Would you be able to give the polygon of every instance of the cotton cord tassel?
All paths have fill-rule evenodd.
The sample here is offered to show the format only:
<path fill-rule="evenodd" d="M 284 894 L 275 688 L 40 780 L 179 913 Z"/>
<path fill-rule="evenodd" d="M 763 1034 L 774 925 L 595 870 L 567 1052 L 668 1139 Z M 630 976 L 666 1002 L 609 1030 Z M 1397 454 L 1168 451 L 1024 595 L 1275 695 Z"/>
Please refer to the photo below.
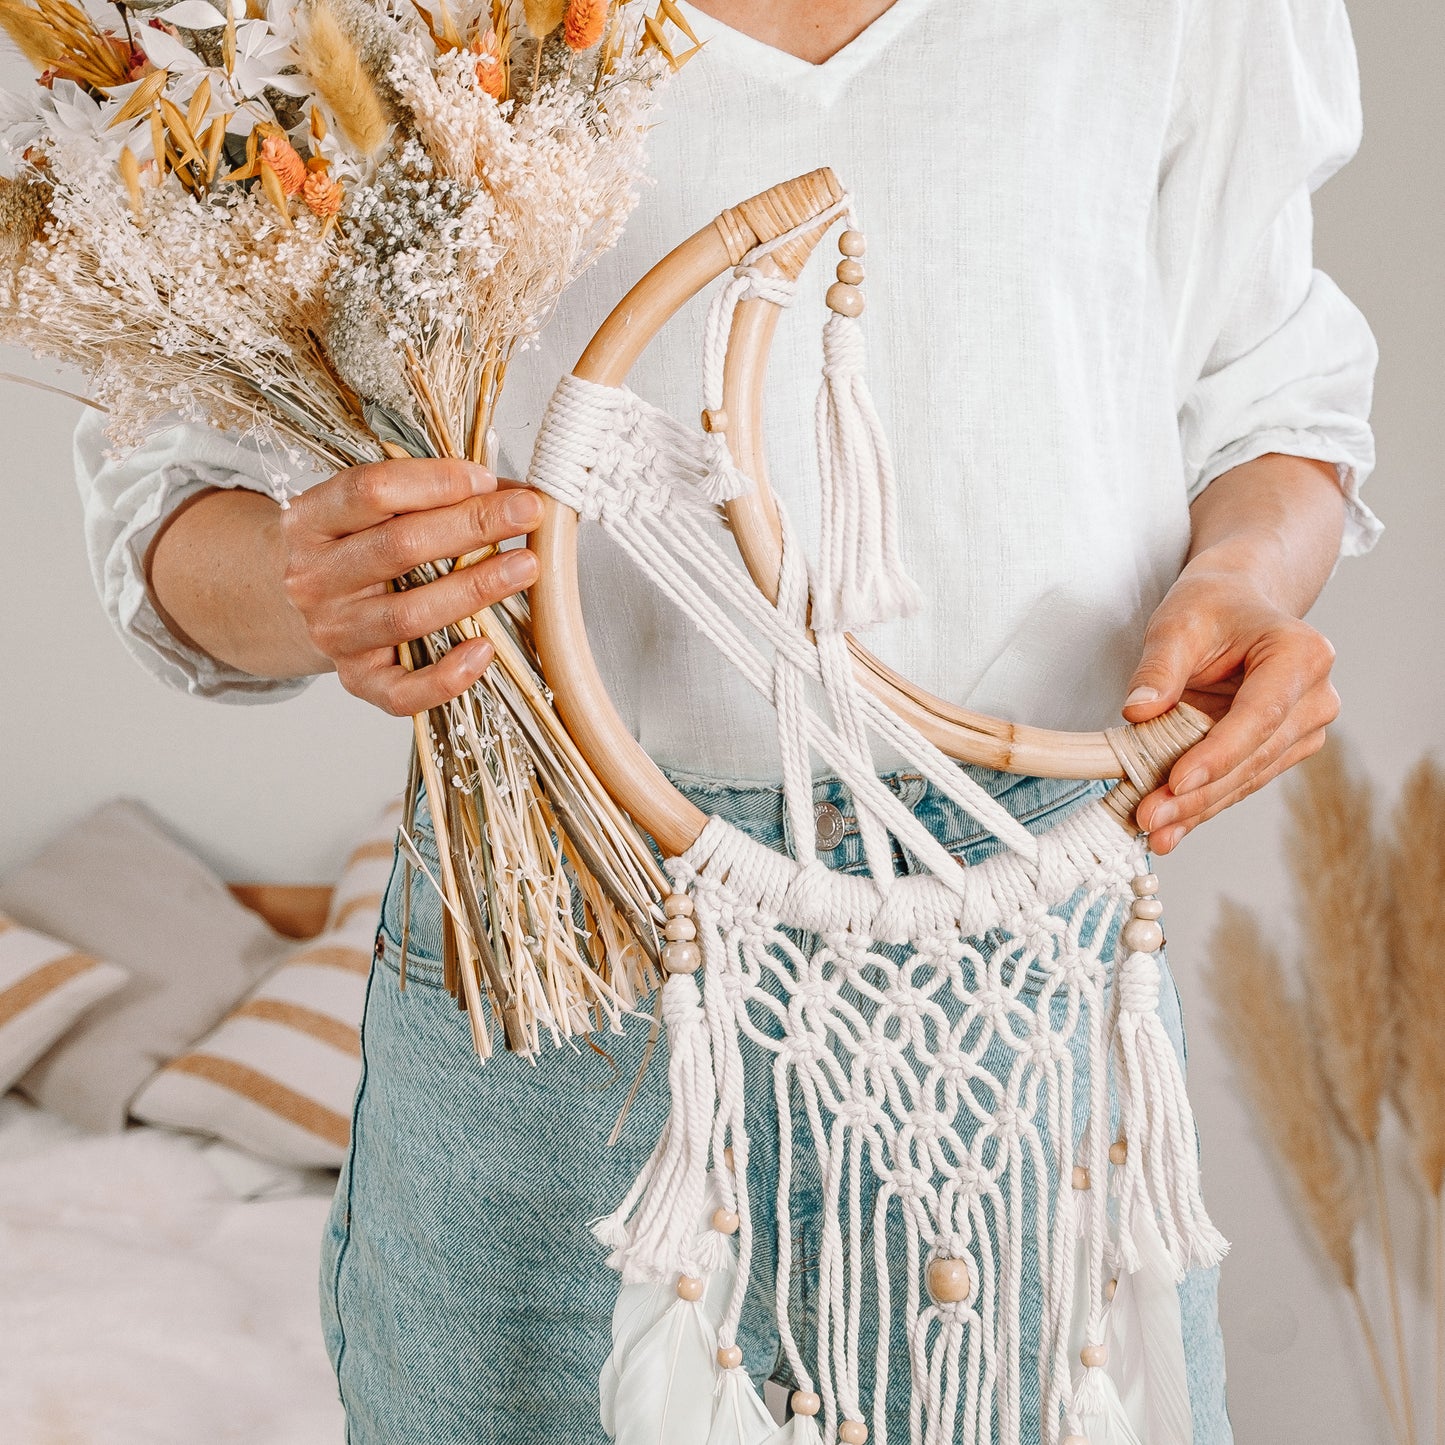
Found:
<path fill-rule="evenodd" d="M 1114 1035 L 1115 1082 L 1118 1100 L 1121 1141 L 1113 1147 L 1124 1155 L 1113 1180 L 1118 1198 L 1118 1263 L 1130 1274 L 1141 1267 L 1140 1235 L 1147 1219 L 1155 1215 L 1177 1282 L 1193 1267 L 1210 1267 L 1223 1257 L 1228 1245 L 1210 1221 L 1202 1200 L 1194 1122 L 1179 1061 L 1158 1014 L 1160 970 L 1154 953 L 1126 952 L 1116 971 L 1118 1005 Z"/>
<path fill-rule="evenodd" d="M 915 613 L 922 605 L 922 594 L 904 569 L 899 549 L 898 488 L 889 445 L 865 380 L 866 353 L 861 328 L 856 318 L 832 311 L 823 332 L 823 379 L 816 402 L 815 421 L 822 500 L 819 583 L 814 600 L 814 620 L 820 627 L 850 630 Z"/>
<path fill-rule="evenodd" d="M 699 485 L 707 498 L 717 504 L 744 495 L 752 489 L 752 482 L 734 463 L 726 440 L 727 416 L 724 407 L 724 378 L 727 350 L 734 316 L 738 303 L 754 289 L 755 277 L 740 267 L 728 282 L 712 299 L 705 319 L 702 369 L 704 446 L 708 462 L 707 476 Z M 778 294 L 792 295 L 790 288 Z"/>
<path fill-rule="evenodd" d="M 682 1273 L 704 1272 L 716 1262 L 714 1232 L 697 1227 L 708 1193 L 708 1157 L 716 1097 L 706 1022 L 699 989 L 692 973 L 671 973 L 662 990 L 662 1014 L 668 1038 L 670 1113 L 664 1134 L 643 1175 L 619 1211 L 593 1225 L 593 1233 L 613 1251 L 607 1263 L 620 1272 L 624 1285 L 673 1278 Z"/>

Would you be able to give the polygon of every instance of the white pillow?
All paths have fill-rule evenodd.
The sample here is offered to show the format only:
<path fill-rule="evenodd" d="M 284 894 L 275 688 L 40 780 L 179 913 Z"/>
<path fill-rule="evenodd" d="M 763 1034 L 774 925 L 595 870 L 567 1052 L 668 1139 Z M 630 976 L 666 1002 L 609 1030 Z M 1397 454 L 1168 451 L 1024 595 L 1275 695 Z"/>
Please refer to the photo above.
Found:
<path fill-rule="evenodd" d="M 71 945 L 23 927 L 0 914 L 0 1093 L 6 1090 L 65 1033 L 92 1004 L 123 987 L 129 976 L 121 968 L 74 949 Z"/>
<path fill-rule="evenodd" d="M 334 893 L 324 931 L 296 948 L 277 969 L 206 1036 L 155 1074 L 132 1103 L 131 1113 L 143 1121 L 212 1135 L 269 1159 L 295 1165 L 340 1167 L 347 1149 L 352 1101 L 360 1074 L 360 1026 L 382 900 L 391 865 L 393 841 L 400 816 L 400 803 L 388 807 L 373 832 L 355 848 Z"/>

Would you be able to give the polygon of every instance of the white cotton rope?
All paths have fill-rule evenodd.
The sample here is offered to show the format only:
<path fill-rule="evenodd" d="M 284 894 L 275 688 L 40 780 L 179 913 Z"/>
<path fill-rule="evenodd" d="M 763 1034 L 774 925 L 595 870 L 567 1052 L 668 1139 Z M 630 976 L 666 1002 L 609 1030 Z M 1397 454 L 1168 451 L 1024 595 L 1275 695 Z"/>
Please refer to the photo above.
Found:
<path fill-rule="evenodd" d="M 792 857 L 765 847 L 717 816 L 667 869 L 677 899 L 668 908 L 700 946 L 700 973 L 671 973 L 662 989 L 671 1111 L 660 1141 L 624 1200 L 593 1227 L 626 1291 L 602 1385 L 604 1424 L 618 1438 L 635 1439 L 624 1403 L 646 1397 L 660 1378 L 716 1381 L 705 1445 L 813 1445 L 855 1439 L 871 1420 L 874 1441 L 896 1443 L 889 1388 L 907 1388 L 909 1445 L 1058 1445 L 1066 1433 L 1127 1442 L 1157 1425 L 1148 1445 L 1183 1445 L 1176 1387 L 1115 1378 L 1139 1350 L 1109 1360 L 1109 1341 L 1177 1327 L 1156 1310 L 1147 1323 L 1113 1318 L 1111 1279 L 1150 1281 L 1138 1300 L 1159 1300 L 1158 1279 L 1219 1258 L 1225 1247 L 1200 1201 L 1193 1121 L 1177 1059 L 1159 1018 L 1153 883 L 1141 845 L 1099 807 L 1083 807 L 1039 837 L 858 681 L 846 630 L 914 606 L 896 547 L 897 480 L 863 379 L 861 332 L 837 315 L 830 319 L 817 417 L 824 514 L 821 555 L 811 567 L 781 504 L 782 556 L 776 604 L 764 597 L 719 537 L 718 505 L 753 486 L 727 453 L 723 429 L 696 433 L 624 390 L 564 377 L 546 413 L 527 480 L 604 529 L 776 712 Z M 755 1254 L 755 1213 L 749 1196 L 746 1100 L 771 1086 L 778 1130 L 774 1301 L 782 1353 L 798 1385 L 793 1421 L 775 1432 L 742 1369 L 736 1338 Z M 1007 846 L 972 868 L 952 856 L 873 770 L 872 743 L 886 742 Z M 704 334 L 704 403 L 718 413 L 734 312 L 745 298 L 786 305 L 794 287 L 756 268 L 769 252 L 847 211 L 847 200 L 746 256 L 711 304 Z M 811 815 L 815 757 L 847 785 L 868 875 L 837 874 L 819 859 Z M 814 1338 L 794 1330 L 792 1189 L 802 1170 L 822 1189 Z M 1173 735 L 1110 734 L 1128 776 L 1144 787 Z M 703 1445 L 695 1408 L 686 1427 L 660 1408 L 649 1445 Z M 1031 1271 L 1042 1295 L 1036 1352 L 1025 1351 L 1024 1294 Z M 1080 1068 L 1087 1078 L 1088 1123 L 1077 1138 L 1073 1114 Z M 893 839 L 923 869 L 894 876 Z M 1153 1353 L 1178 1373 L 1182 1345 Z"/>

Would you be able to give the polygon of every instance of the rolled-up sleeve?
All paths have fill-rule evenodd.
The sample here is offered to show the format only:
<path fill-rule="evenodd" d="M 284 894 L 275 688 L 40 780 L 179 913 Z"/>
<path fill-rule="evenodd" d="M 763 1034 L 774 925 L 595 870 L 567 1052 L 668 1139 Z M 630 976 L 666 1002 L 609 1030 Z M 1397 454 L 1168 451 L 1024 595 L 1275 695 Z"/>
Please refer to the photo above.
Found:
<path fill-rule="evenodd" d="M 1342 0 L 1197 0 L 1176 85 L 1176 103 L 1161 176 L 1158 219 L 1159 273 L 1174 327 L 1171 342 L 1182 453 L 1190 501 L 1221 473 L 1268 452 L 1292 454 L 1334 464 L 1347 508 L 1341 555 L 1368 551 L 1383 529 L 1359 493 L 1375 462 L 1369 419 L 1378 348 L 1367 321 L 1333 281 L 1313 264 L 1312 192 L 1353 156 L 1361 140 L 1358 64 Z"/>
<path fill-rule="evenodd" d="M 310 679 L 265 679 L 241 672 L 188 645 L 168 630 L 152 602 L 144 566 L 149 546 L 163 523 L 183 502 L 209 488 L 246 488 L 270 494 L 267 455 L 260 446 L 198 424 L 181 421 L 154 430 L 140 446 L 121 456 L 110 455 L 103 414 L 87 409 L 74 435 L 74 469 L 83 504 L 85 540 L 90 566 L 101 601 L 130 653 L 149 671 L 169 685 L 198 696 L 239 703 L 280 701 L 299 693 Z"/>

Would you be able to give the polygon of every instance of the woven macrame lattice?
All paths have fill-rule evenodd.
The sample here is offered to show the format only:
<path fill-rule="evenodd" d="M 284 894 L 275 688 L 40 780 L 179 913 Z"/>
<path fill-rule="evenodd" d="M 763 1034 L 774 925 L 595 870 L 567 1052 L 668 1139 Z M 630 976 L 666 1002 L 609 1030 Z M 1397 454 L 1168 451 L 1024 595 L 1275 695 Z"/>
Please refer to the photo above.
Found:
<path fill-rule="evenodd" d="M 906 1378 L 915 1445 L 1090 1441 L 1095 1445 L 1189 1445 L 1175 1280 L 1223 1251 L 1199 1198 L 1193 1126 L 1177 1059 L 1158 1019 L 1157 905 L 1141 845 L 1099 806 L 1085 806 L 1039 837 L 856 681 L 845 629 L 908 607 L 893 545 L 891 468 L 861 377 L 861 344 L 851 321 L 831 317 L 818 419 L 824 517 L 818 561 L 804 559 L 786 515 L 777 603 L 756 591 L 718 524 L 718 503 L 747 486 L 716 437 L 689 430 L 624 389 L 564 378 L 538 438 L 529 481 L 601 527 L 775 709 L 795 857 L 773 852 L 717 817 L 683 856 L 670 860 L 669 948 L 678 964 L 662 989 L 672 1115 L 648 1165 L 618 1210 L 595 1226 L 622 1278 L 612 1355 L 601 1381 L 603 1423 L 619 1442 L 728 1445 L 884 1438 L 890 1379 Z M 743 1370 L 736 1337 L 756 1249 L 744 1105 L 762 1083 L 781 1110 L 776 1255 L 778 1328 L 797 1389 L 788 1425 L 775 1426 Z M 1008 846 L 971 869 L 950 855 L 874 772 L 871 740 L 884 741 Z M 814 1339 L 800 1343 L 788 1319 L 791 1175 L 804 1163 L 820 1179 L 824 1202 Z M 815 856 L 811 813 L 814 757 L 851 790 L 870 877 L 835 874 Z M 741 267 L 710 314 L 703 389 L 713 394 L 732 307 L 757 291 L 776 302 L 782 286 Z M 1043 1318 L 1036 1334 L 1020 1327 L 1026 1268 L 1037 1270 Z M 893 839 L 920 869 L 895 877 Z M 906 1324 L 906 1359 L 893 1348 L 891 1322 Z M 883 1327 L 863 1327 L 866 1301 Z M 901 1273 L 888 1240 L 904 1241 Z"/>

